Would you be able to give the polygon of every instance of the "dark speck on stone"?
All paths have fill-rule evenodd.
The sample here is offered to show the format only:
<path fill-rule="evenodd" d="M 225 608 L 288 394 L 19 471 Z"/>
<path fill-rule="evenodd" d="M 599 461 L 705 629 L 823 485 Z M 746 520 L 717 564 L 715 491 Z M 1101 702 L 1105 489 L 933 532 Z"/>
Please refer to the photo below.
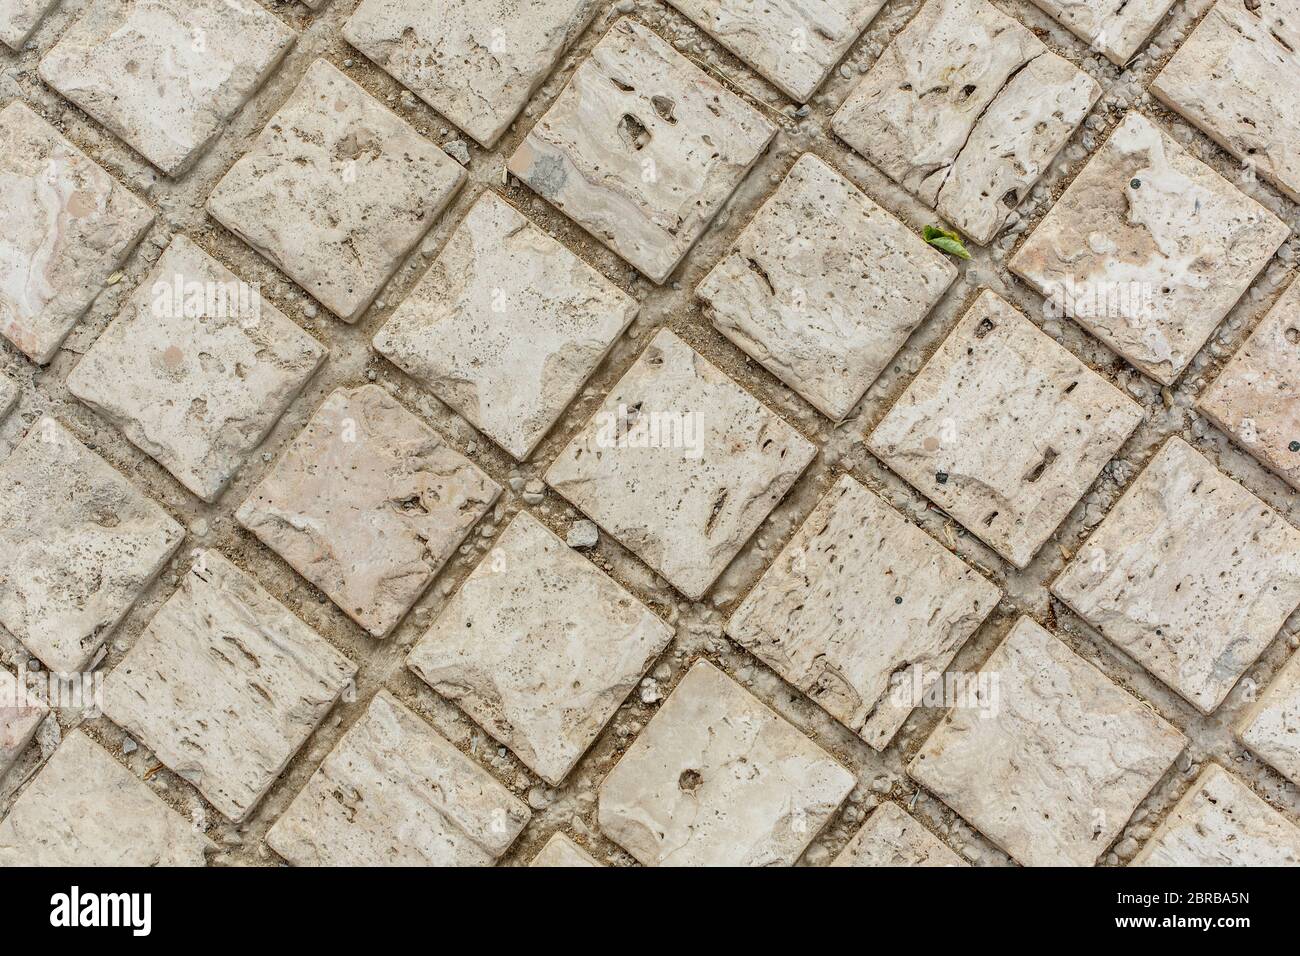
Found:
<path fill-rule="evenodd" d="M 1140 179 L 1136 179 L 1131 180 L 1130 185 L 1132 189 L 1136 190 L 1140 188 L 1142 184 Z"/>
<path fill-rule="evenodd" d="M 937 482 L 941 484 L 946 484 L 949 477 L 947 473 L 943 472 L 937 472 L 935 476 Z"/>
<path fill-rule="evenodd" d="M 902 604 L 903 600 L 904 599 L 900 596 L 896 596 L 894 600 L 895 604 Z"/>
<path fill-rule="evenodd" d="M 1288 447 L 1290 451 L 1295 452 L 1300 452 L 1300 441 L 1291 441 Z"/>

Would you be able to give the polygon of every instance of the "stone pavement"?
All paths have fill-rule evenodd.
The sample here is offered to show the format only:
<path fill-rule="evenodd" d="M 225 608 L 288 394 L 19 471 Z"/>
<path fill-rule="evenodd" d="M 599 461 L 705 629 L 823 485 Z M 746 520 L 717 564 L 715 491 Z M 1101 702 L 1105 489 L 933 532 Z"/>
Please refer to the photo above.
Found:
<path fill-rule="evenodd" d="M 216 865 L 1300 865 L 1300 238 L 1300 14 L 1284 0 L 769 0 L 0 0 L 0 863 Z M 926 225 L 964 235 L 969 261 L 925 243 Z"/>

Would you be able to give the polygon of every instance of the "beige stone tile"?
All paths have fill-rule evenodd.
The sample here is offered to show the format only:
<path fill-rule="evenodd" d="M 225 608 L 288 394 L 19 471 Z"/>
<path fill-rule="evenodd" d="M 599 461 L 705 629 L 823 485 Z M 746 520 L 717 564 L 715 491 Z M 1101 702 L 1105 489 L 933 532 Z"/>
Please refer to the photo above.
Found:
<path fill-rule="evenodd" d="M 1260 0 L 1252 4 L 1238 0 L 1219 0 L 1151 83 L 1151 93 L 1202 131 L 1294 201 L 1300 201 L 1300 21 L 1293 0 Z"/>
<path fill-rule="evenodd" d="M 270 846 L 292 864 L 304 866 L 489 866 L 508 849 L 532 815 L 527 806 L 389 693 L 381 690 L 358 722 L 352 726 L 266 837 Z"/>
<path fill-rule="evenodd" d="M 1293 654 L 1288 662 L 1237 722 L 1236 733 L 1239 739 L 1261 759 L 1300 787 L 1300 655 Z"/>
<path fill-rule="evenodd" d="M 327 61 L 317 59 L 282 108 L 270 120 L 249 152 L 230 169 L 208 198 L 207 210 L 343 320 L 355 323 L 465 182 L 466 170 Z"/>
<path fill-rule="evenodd" d="M 1300 867 L 1300 827 L 1258 796 L 1243 782 L 1212 762 L 1207 766 L 1191 789 L 1177 804 L 1133 861 L 1133 867 Z"/>
<path fill-rule="evenodd" d="M 1224 475 L 1179 437 L 1169 439 L 1052 585 L 1051 591 L 1096 629 L 1207 715 L 1215 710 L 1300 603 L 1300 532 L 1239 484 Z"/>
<path fill-rule="evenodd" d="M 104 715 L 151 748 L 163 764 L 196 787 L 224 815 L 237 823 L 247 817 L 350 683 L 358 668 L 218 552 L 206 550 L 197 553 L 194 566 L 104 684 Z"/>
<path fill-rule="evenodd" d="M 672 5 L 792 99 L 805 103 L 822 83 L 882 7 L 885 0 L 825 0 L 811 4 L 793 0 L 768 0 L 758 5 L 749 0 L 668 0 Z"/>
<path fill-rule="evenodd" d="M 185 531 L 172 517 L 51 417 L 36 421 L 20 444 L 0 464 L 0 621 L 49 669 L 64 672 L 82 671 L 91 663 L 103 642 L 180 545 Z"/>
<path fill-rule="evenodd" d="M 1016 567 L 1024 569 L 1143 419 L 1142 409 L 994 293 L 985 289 L 871 435 L 867 444 L 875 455 Z"/>
<path fill-rule="evenodd" d="M 777 127 L 639 23 L 624 18 L 615 24 L 576 71 L 562 93 L 532 129 L 508 162 L 508 170 L 657 284 L 665 282 L 775 136 Z"/>
<path fill-rule="evenodd" d="M 326 349 L 262 298 L 258 289 L 243 282 L 183 235 L 177 235 L 154 267 L 129 298 L 116 321 L 97 340 L 68 379 L 68 390 L 122 430 L 135 445 L 164 465 L 190 492 L 212 503 L 263 440 L 325 359 Z"/>
<path fill-rule="evenodd" d="M 1139 113 L 1130 112 L 1013 257 L 1010 266 L 1014 272 L 1144 373 L 1167 386 L 1176 380 L 1287 236 L 1288 228 L 1266 209 L 1186 152 L 1159 127 Z"/>
<path fill-rule="evenodd" d="M 14 675 L 0 666 L 0 778 L 23 752 L 50 711 L 48 706 L 24 687 Z"/>
<path fill-rule="evenodd" d="M 237 519 L 374 637 L 387 637 L 500 494 L 500 487 L 423 422 L 376 385 L 334 391 L 235 514 Z"/>
<path fill-rule="evenodd" d="M 479 725 L 549 783 L 559 786 L 674 635 L 671 627 L 527 512 L 516 516 L 409 655 L 407 665 L 437 692 L 458 704 Z"/>
<path fill-rule="evenodd" d="M 726 632 L 879 751 L 886 747 L 918 702 L 913 687 L 926 688 L 942 675 L 956 653 L 998 602 L 999 589 L 849 476 L 843 476 L 825 496 L 726 624 Z"/>
<path fill-rule="evenodd" d="M 1300 490 L 1300 280 L 1293 283 L 1226 366 L 1216 381 L 1202 395 L 1196 404 L 1199 410 L 1257 459 L 1294 487 Z"/>
<path fill-rule="evenodd" d="M 80 730 L 73 730 L 0 822 L 0 866 L 117 867 L 204 866 L 206 853 L 216 849 L 199 829 L 164 803 L 147 785 L 126 770 Z"/>
<path fill-rule="evenodd" d="M 638 303 L 491 191 L 478 199 L 423 278 L 373 340 L 376 349 L 437 395 L 518 460 L 526 459 L 574 398 L 637 313 Z"/>
<path fill-rule="evenodd" d="M 813 154 L 805 154 L 697 289 L 713 324 L 734 343 L 835 422 L 844 419 L 953 282 L 958 270 L 942 255 Z"/>
<path fill-rule="evenodd" d="M 853 788 L 854 776 L 827 753 L 711 664 L 700 660 L 690 670 L 599 788 L 598 820 L 602 831 L 647 866 L 731 866 L 792 865 Z"/>
<path fill-rule="evenodd" d="M 65 338 L 155 220 L 153 211 L 24 104 L 14 101 L 0 111 L 0 220 L 6 224 L 0 235 L 0 333 L 32 360 L 42 365 L 52 360 Z"/>
<path fill-rule="evenodd" d="M 816 455 L 816 447 L 671 332 L 662 329 L 610 393 L 607 400 L 547 471 L 545 481 L 689 598 L 700 599 Z"/>
<path fill-rule="evenodd" d="M 951 867 L 966 866 L 965 862 L 916 820 L 892 802 L 886 802 L 873 812 L 865 824 L 855 835 L 831 864 L 835 867 Z"/>
<path fill-rule="evenodd" d="M 211 0 L 95 0 L 39 63 L 40 78 L 84 110 L 169 176 L 178 176 L 187 170 L 270 75 L 297 35 L 259 4 Z"/>
<path fill-rule="evenodd" d="M 58 0 L 0 0 L 0 41 L 16 52 L 21 51 L 25 43 L 48 13 L 57 5 Z"/>
<path fill-rule="evenodd" d="M 1174 4 L 1176 0 L 1032 0 L 1032 2 L 1117 65 L 1126 64 L 1147 41 L 1157 26 Z"/>
<path fill-rule="evenodd" d="M 833 117 L 833 132 L 980 245 L 990 242 L 1101 96 L 1100 86 L 1074 65 L 1049 50 L 1029 29 L 984 0 L 928 0 L 872 67 Z"/>
<path fill-rule="evenodd" d="M 604 865 L 595 859 L 584 849 L 562 832 L 556 832 L 530 863 L 529 867 L 558 867 L 569 868 L 600 867 Z"/>
<path fill-rule="evenodd" d="M 1187 743 L 1182 734 L 1028 617 L 1023 616 L 980 671 L 995 691 L 993 708 L 954 707 L 909 765 L 909 774 L 1022 864 L 1029 866 L 1093 865 L 1119 834 L 1140 802 L 1164 774 Z"/>
<path fill-rule="evenodd" d="M 16 407 L 20 395 L 20 391 L 17 385 L 6 377 L 0 374 L 0 422 Z"/>
<path fill-rule="evenodd" d="M 342 30 L 347 41 L 485 147 L 492 147 L 599 9 L 599 0 L 404 0 L 363 0 Z"/>

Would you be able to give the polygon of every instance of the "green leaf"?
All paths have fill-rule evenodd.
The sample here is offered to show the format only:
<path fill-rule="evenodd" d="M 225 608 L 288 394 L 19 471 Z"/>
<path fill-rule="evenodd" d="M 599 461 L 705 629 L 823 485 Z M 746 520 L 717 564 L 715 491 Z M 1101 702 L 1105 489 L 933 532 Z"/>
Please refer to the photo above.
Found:
<path fill-rule="evenodd" d="M 963 260 L 970 260 L 971 256 L 961 239 L 956 234 L 944 231 L 936 231 L 937 235 L 925 237 L 927 242 L 938 249 Z"/>

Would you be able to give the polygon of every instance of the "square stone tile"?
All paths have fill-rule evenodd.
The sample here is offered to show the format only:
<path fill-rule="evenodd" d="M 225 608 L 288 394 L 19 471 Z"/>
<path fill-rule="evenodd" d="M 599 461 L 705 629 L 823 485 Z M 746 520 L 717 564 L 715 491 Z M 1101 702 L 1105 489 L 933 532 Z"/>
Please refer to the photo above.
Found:
<path fill-rule="evenodd" d="M 44 18 L 57 4 L 59 0 L 0 0 L 0 40 L 15 52 L 19 52 Z"/>
<path fill-rule="evenodd" d="M 1049 50 L 1029 29 L 984 0 L 929 0 L 894 40 L 834 116 L 831 127 L 839 137 L 979 244 L 989 243 L 1081 123 L 1101 94 L 1100 85 L 1071 63 Z"/>
<path fill-rule="evenodd" d="M 1125 65 L 1145 43 L 1177 0 L 1031 0 L 1034 4 L 1117 65 Z"/>
<path fill-rule="evenodd" d="M 611 392 L 606 401 L 546 472 L 546 482 L 690 599 L 702 597 L 816 455 L 816 447 L 666 328 L 659 332 Z"/>
<path fill-rule="evenodd" d="M 813 154 L 805 154 L 697 290 L 715 327 L 834 422 L 842 422 L 958 275 L 950 261 Z"/>
<path fill-rule="evenodd" d="M 466 170 L 327 61 L 317 60 L 253 145 L 217 185 L 207 201 L 207 210 L 345 322 L 356 322 L 459 189 L 467 177 Z"/>
<path fill-rule="evenodd" d="M 24 104 L 14 101 L 0 111 L 0 220 L 5 223 L 0 240 L 0 333 L 32 360 L 43 365 L 51 360 L 68 334 L 155 220 L 153 211 Z"/>
<path fill-rule="evenodd" d="M 592 20 L 600 4 L 594 0 L 364 0 L 343 27 L 343 36 L 348 42 L 486 148 L 492 147 L 548 76 L 564 52 Z"/>
<path fill-rule="evenodd" d="M 0 374 L 0 422 L 16 407 L 20 394 L 18 386 L 8 378 Z"/>
<path fill-rule="evenodd" d="M 1191 789 L 1178 803 L 1130 865 L 1142 867 L 1300 867 L 1300 828 L 1256 794 L 1247 784 L 1212 762 L 1207 766 Z"/>
<path fill-rule="evenodd" d="M 921 824 L 892 802 L 886 802 L 873 812 L 863 827 L 858 831 L 832 863 L 832 867 L 960 867 L 968 864 Z"/>
<path fill-rule="evenodd" d="M 599 867 L 604 866 L 564 833 L 556 832 L 529 864 L 530 867 L 550 867 L 573 868 Z"/>
<path fill-rule="evenodd" d="M 506 788 L 390 694 L 381 690 L 358 721 L 352 726 L 266 836 L 270 846 L 292 864 L 302 866 L 489 866 L 508 849 L 531 817 L 531 810 Z"/>
<path fill-rule="evenodd" d="M 95 0 L 38 64 L 41 79 L 84 110 L 169 176 L 177 176 L 186 171 L 271 74 L 297 35 L 258 3 L 217 0 Z"/>
<path fill-rule="evenodd" d="M 518 460 L 526 459 L 567 407 L 637 313 L 638 303 L 494 193 L 488 190 L 476 202 L 420 282 L 374 339 L 376 349 L 437 395 Z"/>
<path fill-rule="evenodd" d="M 872 434 L 867 445 L 886 464 L 1016 567 L 1024 568 L 1089 489 L 1106 463 L 1114 456 L 1143 418 L 1143 410 L 997 295 L 985 289 Z"/>
<path fill-rule="evenodd" d="M 604 781 L 599 790 L 598 821 L 602 831 L 647 866 L 738 866 L 793 865 L 853 788 L 853 775 L 799 731 L 707 661 L 695 664 Z"/>
<path fill-rule="evenodd" d="M 673 628 L 525 511 L 510 524 L 408 656 L 407 666 L 441 695 L 455 702 L 478 724 L 550 784 L 559 786 L 674 635 Z"/>
<path fill-rule="evenodd" d="M 386 637 L 401 620 L 469 532 L 500 495 L 500 487 L 435 432 L 375 384 L 333 392 L 236 513 L 237 519 L 375 638 Z"/>
<path fill-rule="evenodd" d="M 174 553 L 184 537 L 184 530 L 173 518 L 55 420 L 46 416 L 33 425 L 19 445 L 0 464 L 0 622 L 52 671 L 80 672 L 90 664 L 103 642 Z"/>
<path fill-rule="evenodd" d="M 758 5 L 749 0 L 667 0 L 673 6 L 793 100 L 804 104 L 819 87 L 882 7 L 885 0 L 827 0 L 810 4 L 794 0 L 766 0 Z"/>
<path fill-rule="evenodd" d="M 927 687 L 942 675 L 956 653 L 998 603 L 999 589 L 849 476 L 843 476 L 825 496 L 726 624 L 726 632 L 879 751 L 886 747 L 918 702 L 908 688 Z"/>
<path fill-rule="evenodd" d="M 1169 439 L 1054 582 L 1051 591 L 1132 658 L 1206 714 L 1213 713 L 1300 603 L 1300 533 L 1259 499 L 1223 474 L 1179 437 Z"/>
<path fill-rule="evenodd" d="M 150 273 L 128 299 L 116 321 L 97 340 L 67 380 L 72 393 L 122 430 L 138 448 L 155 458 L 189 490 L 207 502 L 214 502 L 325 359 L 326 349 L 241 280 L 183 235 L 176 236 Z"/>
<path fill-rule="evenodd" d="M 49 712 L 48 706 L 20 684 L 18 679 L 6 669 L 0 666 L 0 778 L 24 751 Z"/>
<path fill-rule="evenodd" d="M 1219 0 L 1151 83 L 1152 93 L 1294 201 L 1300 201 L 1300 21 L 1294 0 Z"/>
<path fill-rule="evenodd" d="M 573 75 L 567 86 L 508 161 L 508 170 L 653 281 L 662 284 L 701 235 L 777 133 L 776 126 L 639 23 L 624 18 L 615 23 Z"/>
<path fill-rule="evenodd" d="M 968 706 L 951 709 L 909 766 L 908 773 L 1014 858 L 1025 866 L 1092 866 L 1119 834 L 1137 807 L 1187 744 L 1182 734 L 1027 616 L 1023 616 L 980 671 L 995 692 L 989 708 Z"/>
<path fill-rule="evenodd" d="M 1167 386 L 1176 380 L 1285 239 L 1289 229 L 1270 212 L 1185 151 L 1159 127 L 1137 112 L 1130 112 L 1011 259 L 1010 269 L 1148 376 Z"/>
<path fill-rule="evenodd" d="M 1201 395 L 1196 407 L 1252 455 L 1295 488 L 1300 489 L 1300 281 L 1294 281 L 1223 370 L 1217 380 Z"/>
<path fill-rule="evenodd" d="M 1300 787 L 1300 654 L 1293 654 L 1289 661 L 1239 720 L 1236 726 L 1237 737 L 1257 756 Z"/>
<path fill-rule="evenodd" d="M 216 551 L 199 551 L 194 566 L 104 684 L 104 714 L 154 751 L 160 761 L 199 790 L 225 816 L 238 823 L 249 814 L 339 698 L 358 668 L 285 608 L 252 579 Z"/>
<path fill-rule="evenodd" d="M 81 730 L 73 730 L 16 801 L 0 826 L 0 866 L 79 867 L 112 866 L 117 867 L 204 866 L 206 853 L 216 848 L 191 822 L 177 813 Z"/>

